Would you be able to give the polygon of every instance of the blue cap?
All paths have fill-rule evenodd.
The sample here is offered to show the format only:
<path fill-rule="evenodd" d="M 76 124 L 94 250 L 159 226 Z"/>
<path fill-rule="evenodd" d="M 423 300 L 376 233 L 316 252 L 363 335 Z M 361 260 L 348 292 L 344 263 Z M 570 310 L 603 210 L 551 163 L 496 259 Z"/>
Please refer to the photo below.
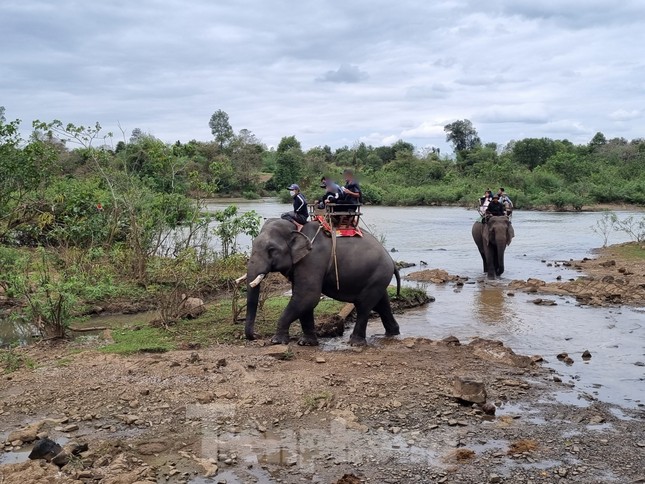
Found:
<path fill-rule="evenodd" d="M 290 190 L 300 190 L 299 185 L 295 184 L 291 184 L 288 188 Z"/>

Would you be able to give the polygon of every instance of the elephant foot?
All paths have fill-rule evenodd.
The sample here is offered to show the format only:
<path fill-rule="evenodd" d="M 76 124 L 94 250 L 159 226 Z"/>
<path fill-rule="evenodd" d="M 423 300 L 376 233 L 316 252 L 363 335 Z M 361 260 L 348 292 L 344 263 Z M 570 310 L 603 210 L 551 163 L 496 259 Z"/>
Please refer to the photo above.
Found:
<path fill-rule="evenodd" d="M 274 344 L 288 345 L 290 340 L 289 335 L 285 335 L 275 334 L 271 339 L 271 343 Z"/>
<path fill-rule="evenodd" d="M 349 344 L 352 346 L 367 346 L 367 342 L 365 338 L 357 336 L 352 334 L 349 340 Z"/>
<path fill-rule="evenodd" d="M 385 336 L 388 337 L 393 337 L 397 336 L 401 334 L 399 330 L 398 329 L 395 331 L 386 331 Z"/>
<path fill-rule="evenodd" d="M 318 340 L 317 340 L 316 336 L 310 336 L 304 335 L 299 339 L 297 344 L 301 346 L 318 346 L 319 344 Z"/>
<path fill-rule="evenodd" d="M 247 333 L 246 335 L 245 333 L 246 338 L 248 341 L 252 341 L 257 339 L 257 336 L 255 334 L 251 333 Z"/>

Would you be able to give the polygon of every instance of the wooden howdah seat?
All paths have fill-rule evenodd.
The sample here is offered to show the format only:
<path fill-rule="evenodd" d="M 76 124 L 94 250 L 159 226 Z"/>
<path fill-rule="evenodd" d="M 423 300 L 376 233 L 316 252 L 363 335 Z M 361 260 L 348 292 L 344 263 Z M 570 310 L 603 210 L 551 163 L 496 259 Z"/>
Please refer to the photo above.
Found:
<path fill-rule="evenodd" d="M 311 221 L 315 221 L 321 224 L 325 232 L 330 235 L 334 233 L 336 237 L 352 237 L 356 236 L 363 237 L 362 230 L 358 227 L 361 215 L 361 205 L 354 205 L 338 204 L 328 203 L 323 209 L 319 209 L 315 204 L 308 204 Z M 347 209 L 351 207 L 351 211 Z"/>

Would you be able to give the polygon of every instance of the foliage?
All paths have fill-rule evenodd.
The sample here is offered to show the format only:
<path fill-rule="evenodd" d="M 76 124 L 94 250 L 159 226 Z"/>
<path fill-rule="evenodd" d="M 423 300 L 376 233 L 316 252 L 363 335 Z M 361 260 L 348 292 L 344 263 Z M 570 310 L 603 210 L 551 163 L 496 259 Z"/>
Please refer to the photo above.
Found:
<path fill-rule="evenodd" d="M 615 214 L 612 218 L 613 225 L 616 230 L 626 233 L 632 240 L 638 243 L 645 242 L 645 216 L 640 217 L 640 219 L 630 216 L 621 220 Z"/>
<path fill-rule="evenodd" d="M 162 329 L 150 327 L 140 327 L 142 328 L 121 329 L 112 331 L 112 337 L 114 342 L 101 348 L 102 352 L 127 355 L 131 354 L 144 352 L 149 353 L 162 353 L 174 349 L 175 345 L 169 334 Z"/>
<path fill-rule="evenodd" d="M 2 368 L 4 373 L 11 373 L 23 367 L 35 369 L 36 364 L 32 359 L 21 353 L 13 344 L 7 348 L 0 350 L 0 368 Z"/>
<path fill-rule="evenodd" d="M 452 143 L 456 153 L 460 153 L 468 150 L 472 150 L 481 147 L 481 140 L 478 135 L 477 131 L 470 120 L 466 119 L 464 120 L 458 120 L 452 123 L 447 124 L 444 128 L 446 135 L 446 141 Z"/>
<path fill-rule="evenodd" d="M 222 148 L 230 142 L 233 137 L 234 133 L 229 121 L 229 117 L 227 113 L 221 110 L 217 110 L 211 117 L 209 122 L 209 126 L 217 144 Z"/>
<path fill-rule="evenodd" d="M 219 239 L 221 243 L 222 257 L 226 258 L 237 252 L 237 237 L 241 234 L 249 235 L 254 238 L 258 236 L 260 228 L 261 217 L 254 211 L 250 211 L 238 216 L 238 210 L 236 205 L 231 205 L 225 209 L 215 212 L 214 217 L 217 224 L 213 232 Z"/>

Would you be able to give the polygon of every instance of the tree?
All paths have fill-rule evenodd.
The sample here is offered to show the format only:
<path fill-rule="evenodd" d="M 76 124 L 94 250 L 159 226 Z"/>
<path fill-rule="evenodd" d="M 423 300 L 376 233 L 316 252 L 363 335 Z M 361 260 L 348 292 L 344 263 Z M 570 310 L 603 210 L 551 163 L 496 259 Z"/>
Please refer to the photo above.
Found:
<path fill-rule="evenodd" d="M 597 132 L 594 136 L 589 143 L 588 147 L 589 147 L 590 151 L 594 151 L 598 149 L 598 148 L 607 144 L 607 140 L 605 136 L 602 132 Z"/>
<path fill-rule="evenodd" d="M 526 138 L 514 143 L 512 153 L 512 157 L 515 162 L 526 166 L 532 170 L 536 167 L 543 164 L 558 151 L 558 147 L 555 141 L 548 138 Z"/>
<path fill-rule="evenodd" d="M 237 136 L 235 136 L 230 145 L 231 159 L 233 165 L 238 186 L 242 190 L 255 190 L 259 171 L 262 165 L 262 154 L 266 148 L 262 144 L 252 132 L 246 129 L 242 129 Z"/>
<path fill-rule="evenodd" d="M 276 170 L 273 179 L 272 185 L 278 190 L 285 189 L 292 183 L 299 183 L 302 174 L 303 156 L 300 143 L 294 135 L 287 137 L 283 137 L 280 142 L 276 151 Z"/>
<path fill-rule="evenodd" d="M 458 154 L 464 151 L 479 148 L 481 145 L 481 141 L 476 130 L 473 126 L 470 120 L 464 119 L 466 120 L 458 120 L 444 126 L 444 130 L 446 133 L 446 141 L 452 143 L 455 151 Z"/>
<path fill-rule="evenodd" d="M 229 121 L 229 117 L 227 113 L 221 110 L 217 110 L 211 117 L 209 122 L 209 126 L 216 142 L 218 143 L 221 149 L 233 139 L 234 133 Z"/>

